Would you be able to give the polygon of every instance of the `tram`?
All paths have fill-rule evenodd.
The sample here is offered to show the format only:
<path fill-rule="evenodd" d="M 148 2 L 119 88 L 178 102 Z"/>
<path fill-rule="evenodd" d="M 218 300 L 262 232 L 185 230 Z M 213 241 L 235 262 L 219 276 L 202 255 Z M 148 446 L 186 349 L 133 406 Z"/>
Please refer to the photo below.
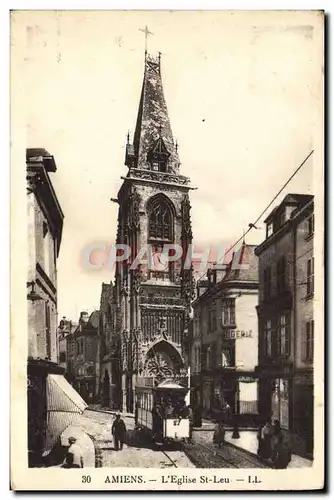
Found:
<path fill-rule="evenodd" d="M 135 417 L 136 428 L 149 434 L 155 444 L 162 445 L 174 442 L 182 442 L 189 437 L 189 420 L 187 404 L 189 392 L 189 388 L 171 379 L 158 383 L 151 377 L 142 377 L 137 380 L 135 391 L 136 402 Z"/>

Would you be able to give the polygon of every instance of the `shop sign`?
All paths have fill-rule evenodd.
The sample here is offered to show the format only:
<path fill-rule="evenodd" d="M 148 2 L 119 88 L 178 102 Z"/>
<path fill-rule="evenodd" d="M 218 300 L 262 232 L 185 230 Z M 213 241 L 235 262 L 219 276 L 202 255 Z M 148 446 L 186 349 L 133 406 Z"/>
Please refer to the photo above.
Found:
<path fill-rule="evenodd" d="M 256 381 L 256 379 L 252 377 L 246 376 L 239 376 L 238 379 L 239 382 L 250 383 L 252 383 Z"/>
<path fill-rule="evenodd" d="M 252 338 L 252 330 L 226 330 L 228 331 L 223 331 L 223 333 L 222 335 L 224 340 L 229 340 L 245 338 Z"/>

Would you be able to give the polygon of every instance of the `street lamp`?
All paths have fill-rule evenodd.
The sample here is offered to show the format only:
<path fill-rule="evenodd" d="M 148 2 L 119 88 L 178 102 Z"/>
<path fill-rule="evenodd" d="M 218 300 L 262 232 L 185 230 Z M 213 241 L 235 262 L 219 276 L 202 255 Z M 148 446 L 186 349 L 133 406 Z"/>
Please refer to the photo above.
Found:
<path fill-rule="evenodd" d="M 27 287 L 31 287 L 31 291 L 27 294 L 27 299 L 33 302 L 44 299 L 43 298 L 43 297 L 36 292 L 35 289 L 35 285 L 36 285 L 35 281 L 29 281 L 31 282 L 27 282 Z"/>

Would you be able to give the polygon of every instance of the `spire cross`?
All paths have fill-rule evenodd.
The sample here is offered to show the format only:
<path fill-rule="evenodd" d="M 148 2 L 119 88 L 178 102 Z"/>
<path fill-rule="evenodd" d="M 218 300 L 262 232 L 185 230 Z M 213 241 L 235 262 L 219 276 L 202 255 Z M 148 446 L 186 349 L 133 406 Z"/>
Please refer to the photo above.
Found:
<path fill-rule="evenodd" d="M 141 29 L 140 27 L 139 31 L 143 32 L 145 35 L 145 55 L 147 52 L 147 39 L 149 35 L 153 35 L 153 33 L 149 31 L 147 26 L 146 25 L 144 29 Z"/>

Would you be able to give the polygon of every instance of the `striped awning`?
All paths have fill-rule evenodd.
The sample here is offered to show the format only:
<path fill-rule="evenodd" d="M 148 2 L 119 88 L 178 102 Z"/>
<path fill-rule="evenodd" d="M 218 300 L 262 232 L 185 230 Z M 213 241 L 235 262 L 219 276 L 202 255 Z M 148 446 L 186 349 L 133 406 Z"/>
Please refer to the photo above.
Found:
<path fill-rule="evenodd" d="M 88 405 L 62 375 L 56 374 L 48 374 L 46 384 L 47 392 L 47 422 L 46 445 L 44 454 L 48 454 L 52 449 L 61 434 L 69 425 L 73 425 L 78 419 L 79 415 L 86 409 Z"/>
<path fill-rule="evenodd" d="M 47 378 L 47 412 L 54 411 L 82 413 L 88 405 L 77 392 L 68 382 L 63 375 L 55 374 L 49 374 Z"/>

